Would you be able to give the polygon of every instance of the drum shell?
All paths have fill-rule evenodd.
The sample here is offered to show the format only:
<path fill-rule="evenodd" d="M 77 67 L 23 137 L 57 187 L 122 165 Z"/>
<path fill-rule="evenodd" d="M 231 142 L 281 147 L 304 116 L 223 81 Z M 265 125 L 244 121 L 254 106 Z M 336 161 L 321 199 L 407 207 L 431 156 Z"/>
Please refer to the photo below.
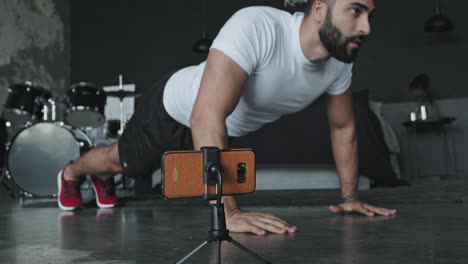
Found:
<path fill-rule="evenodd" d="M 62 169 L 71 161 L 76 160 L 84 151 L 92 146 L 92 143 L 84 133 L 78 130 L 74 130 L 68 127 L 55 124 L 42 122 L 27 127 L 20 131 L 8 145 L 6 156 L 6 166 L 7 176 L 14 184 L 16 190 L 22 195 L 26 197 L 52 197 L 56 196 L 57 190 L 57 174 Z"/>
<path fill-rule="evenodd" d="M 72 110 L 92 109 L 97 111 L 103 114 L 106 101 L 106 95 L 104 91 L 100 88 L 96 86 L 86 85 L 87 86 L 76 86 L 68 90 L 67 94 L 69 98 L 69 102 Z"/>
<path fill-rule="evenodd" d="M 69 107 L 67 111 L 67 118 L 66 116 L 67 123 L 75 127 L 80 127 L 80 128 L 101 126 L 105 123 L 104 111 L 107 97 L 105 91 L 101 88 L 95 85 L 88 83 L 80 83 L 72 86 L 67 92 L 69 103 Z"/>
<path fill-rule="evenodd" d="M 4 106 L 4 111 L 3 115 L 6 120 L 15 123 L 23 123 L 30 122 L 34 120 L 41 120 L 41 104 L 40 99 L 44 96 L 51 95 L 47 92 L 43 88 L 30 82 L 27 82 L 23 84 L 16 84 L 11 86 L 8 90 L 8 94 L 7 99 Z"/>

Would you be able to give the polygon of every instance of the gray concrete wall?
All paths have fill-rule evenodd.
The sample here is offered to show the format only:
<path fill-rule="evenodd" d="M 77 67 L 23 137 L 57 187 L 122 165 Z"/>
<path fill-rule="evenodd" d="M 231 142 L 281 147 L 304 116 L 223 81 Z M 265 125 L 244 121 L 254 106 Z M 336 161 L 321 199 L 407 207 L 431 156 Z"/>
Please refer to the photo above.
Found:
<path fill-rule="evenodd" d="M 8 87 L 12 84 L 27 81 L 36 82 L 45 88 L 59 94 L 69 85 L 70 72 L 69 13 L 69 2 L 60 0 L 0 0 L 0 105 L 3 107 L 7 94 Z"/>

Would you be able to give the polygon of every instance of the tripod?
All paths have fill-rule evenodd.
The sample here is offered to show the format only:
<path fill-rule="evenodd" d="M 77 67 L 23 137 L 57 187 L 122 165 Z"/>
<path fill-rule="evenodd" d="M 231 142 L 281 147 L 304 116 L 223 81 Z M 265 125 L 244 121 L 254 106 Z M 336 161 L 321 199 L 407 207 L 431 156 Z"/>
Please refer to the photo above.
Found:
<path fill-rule="evenodd" d="M 197 247 L 177 262 L 175 264 L 181 264 L 205 246 L 212 242 L 217 242 L 217 262 L 221 264 L 221 244 L 223 240 L 229 242 L 249 255 L 256 259 L 261 263 L 268 264 L 272 263 L 264 259 L 252 251 L 235 240 L 229 235 L 229 231 L 226 227 L 226 222 L 224 209 L 224 205 L 221 201 L 223 180 L 222 179 L 223 168 L 219 160 L 219 149 L 215 147 L 203 147 L 201 149 L 203 153 L 204 182 L 206 186 L 209 185 L 216 185 L 216 195 L 211 195 L 206 193 L 208 188 L 205 188 L 204 200 L 216 200 L 216 204 L 211 204 L 211 223 L 208 238 Z"/>

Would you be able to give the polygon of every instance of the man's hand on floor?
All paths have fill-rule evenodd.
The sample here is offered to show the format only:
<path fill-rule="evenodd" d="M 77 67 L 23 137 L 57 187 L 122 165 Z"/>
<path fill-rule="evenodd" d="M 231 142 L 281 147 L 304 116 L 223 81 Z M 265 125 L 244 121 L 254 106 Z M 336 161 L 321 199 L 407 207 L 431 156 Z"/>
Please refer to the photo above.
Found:
<path fill-rule="evenodd" d="M 282 234 L 295 233 L 298 228 L 289 224 L 285 221 L 281 219 L 270 214 L 259 213 L 251 212 L 244 212 L 237 208 L 235 212 L 231 212 L 229 218 L 228 216 L 226 220 L 227 224 L 227 229 L 231 232 L 248 232 L 253 233 L 259 235 L 265 235 L 269 232 L 277 234 Z"/>
<path fill-rule="evenodd" d="M 334 213 L 351 213 L 353 212 L 360 213 L 367 216 L 372 216 L 376 215 L 389 216 L 394 215 L 398 212 L 394 209 L 390 209 L 374 206 L 363 202 L 358 200 L 350 200 L 335 206 L 336 205 L 329 206 L 329 210 Z"/>

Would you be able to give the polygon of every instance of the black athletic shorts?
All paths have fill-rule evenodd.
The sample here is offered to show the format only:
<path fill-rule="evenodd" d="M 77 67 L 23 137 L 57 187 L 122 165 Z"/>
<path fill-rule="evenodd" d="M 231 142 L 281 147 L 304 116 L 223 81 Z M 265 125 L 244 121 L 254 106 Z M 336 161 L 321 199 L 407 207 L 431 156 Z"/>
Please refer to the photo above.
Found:
<path fill-rule="evenodd" d="M 123 169 L 122 174 L 127 177 L 137 178 L 149 176 L 155 170 L 160 168 L 162 155 L 165 151 L 172 150 L 186 150 L 193 149 L 192 137 L 190 128 L 183 125 L 174 120 L 166 111 L 163 105 L 163 94 L 165 86 L 172 73 L 163 78 L 153 87 L 142 92 L 138 104 L 134 113 L 118 142 L 118 146 L 121 165 Z"/>

